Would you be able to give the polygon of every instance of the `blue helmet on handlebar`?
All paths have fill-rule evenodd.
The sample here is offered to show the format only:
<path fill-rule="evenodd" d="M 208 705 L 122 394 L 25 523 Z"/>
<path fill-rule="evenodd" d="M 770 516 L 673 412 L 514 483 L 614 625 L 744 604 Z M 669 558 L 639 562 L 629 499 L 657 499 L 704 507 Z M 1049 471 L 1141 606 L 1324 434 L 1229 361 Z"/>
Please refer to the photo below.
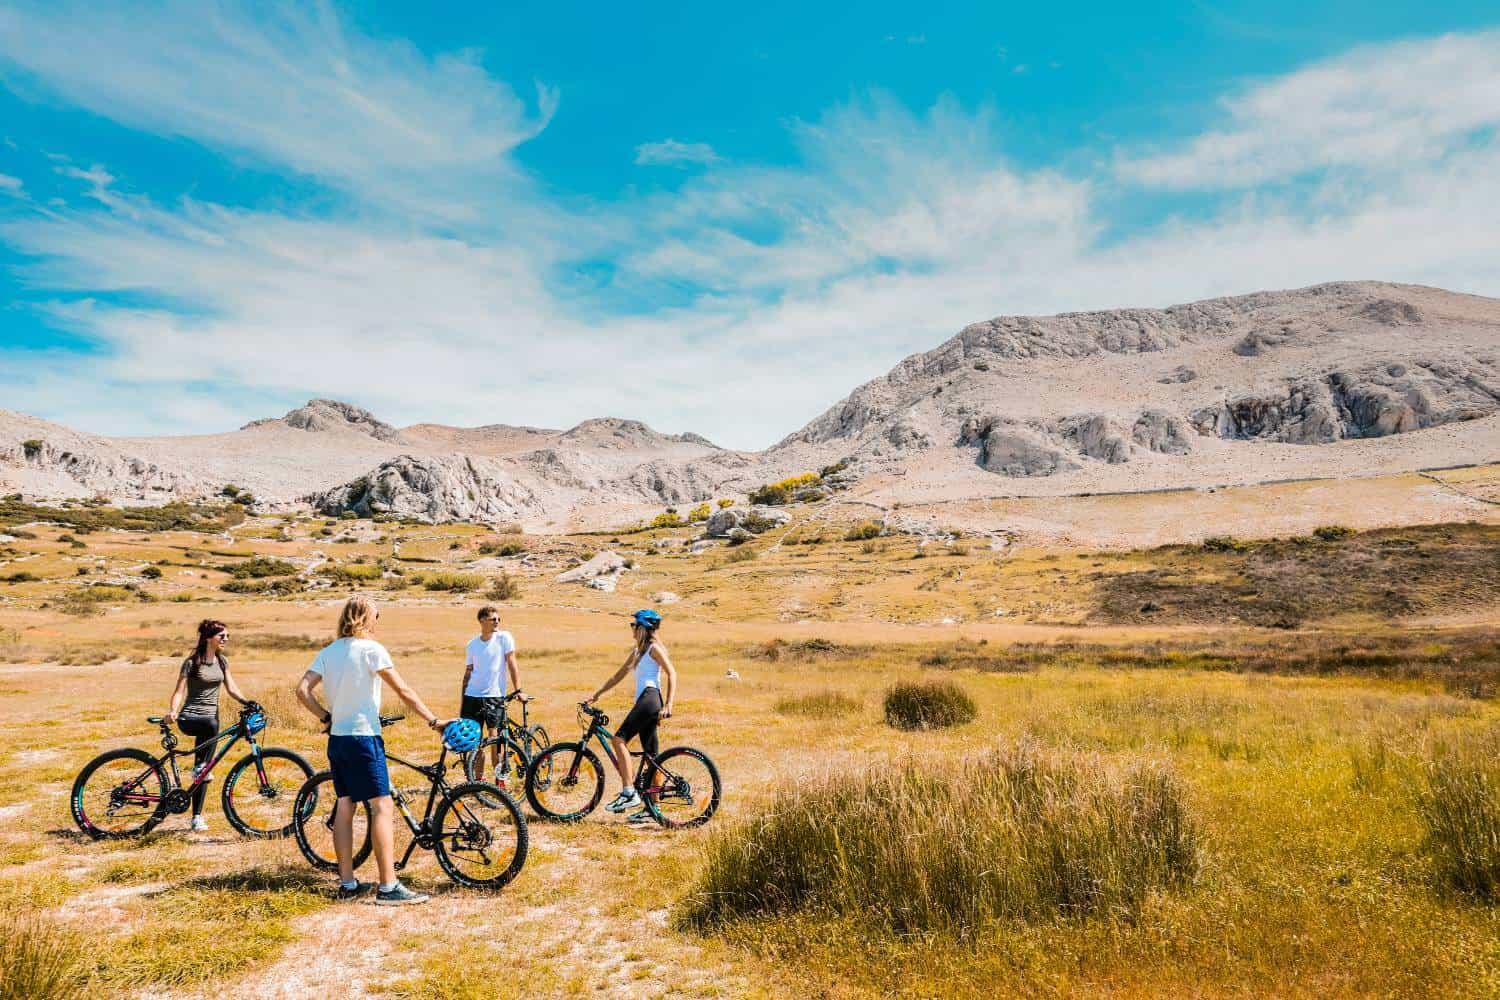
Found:
<path fill-rule="evenodd" d="M 479 724 L 472 719 L 462 718 L 451 722 L 443 729 L 443 744 L 451 751 L 461 754 L 469 753 L 478 747 L 482 739 L 482 733 Z"/>
<path fill-rule="evenodd" d="M 654 632 L 662 624 L 662 616 L 653 610 L 643 608 L 632 615 L 632 622 Z"/>

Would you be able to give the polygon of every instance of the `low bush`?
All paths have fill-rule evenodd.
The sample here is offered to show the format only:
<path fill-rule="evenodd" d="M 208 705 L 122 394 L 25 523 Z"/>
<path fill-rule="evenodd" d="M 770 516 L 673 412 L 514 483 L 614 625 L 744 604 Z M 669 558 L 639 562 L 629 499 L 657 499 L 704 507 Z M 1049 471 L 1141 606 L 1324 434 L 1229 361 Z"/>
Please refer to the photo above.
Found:
<path fill-rule="evenodd" d="M 38 522 L 50 522 L 62 525 L 77 533 L 86 533 L 105 528 L 146 532 L 184 530 L 217 533 L 242 523 L 246 515 L 243 507 L 237 504 L 211 505 L 191 505 L 185 502 L 175 502 L 156 507 L 147 506 L 118 508 L 109 506 L 67 507 L 50 507 L 6 500 L 0 502 L 0 526 Z"/>
<path fill-rule="evenodd" d="M 420 580 L 421 586 L 428 591 L 443 592 L 468 593 L 479 589 L 485 585 L 485 579 L 482 575 L 448 572 L 424 573 Z"/>
<path fill-rule="evenodd" d="M 1199 867 L 1198 835 L 1180 782 L 1166 766 L 1144 759 L 1117 766 L 1090 754 L 1046 754 L 1023 743 L 962 759 L 920 758 L 782 786 L 761 813 L 719 832 L 706 846 L 706 864 L 695 890 L 678 909 L 679 922 L 701 929 L 744 917 L 800 911 L 865 922 L 903 934 L 945 933 L 968 938 L 999 918 L 1049 921 L 1061 916 L 1132 915 L 1152 892 L 1191 882 Z"/>
<path fill-rule="evenodd" d="M 1500 902 L 1500 727 L 1487 732 L 1437 746 L 1423 768 L 1425 781 L 1417 796 L 1419 812 L 1426 830 L 1423 847 L 1440 884 L 1491 903 Z"/>
<path fill-rule="evenodd" d="M 319 575 L 341 582 L 350 583 L 368 582 L 380 579 L 383 574 L 382 568 L 378 564 L 358 563 L 344 564 L 324 567 L 319 570 Z"/>
<path fill-rule="evenodd" d="M 12 912 L 0 917 L 0 997 L 4 1000 L 61 1000 L 89 995 L 87 987 L 91 969 L 88 946 L 81 936 L 56 921 L 34 913 Z"/>
<path fill-rule="evenodd" d="M 775 710 L 778 714 L 800 716 L 817 719 L 828 719 L 837 718 L 856 713 L 862 708 L 860 701 L 835 690 L 829 689 L 804 695 L 783 697 L 776 702 Z"/>
<path fill-rule="evenodd" d="M 509 557 L 524 554 L 527 550 L 526 545 L 518 541 L 510 540 L 503 541 L 497 540 L 486 540 L 479 543 L 478 550 L 481 555 L 504 557 Z"/>
<path fill-rule="evenodd" d="M 37 458 L 44 448 L 44 442 L 39 439 L 28 439 L 22 442 L 22 447 L 23 453 L 26 459 L 31 460 Z"/>
<path fill-rule="evenodd" d="M 66 613 L 80 615 L 96 613 L 102 604 L 123 603 L 135 600 L 146 600 L 146 596 L 132 586 L 120 586 L 104 584 L 98 584 L 79 588 L 67 594 L 59 605 L 60 609 Z"/>
<path fill-rule="evenodd" d="M 289 577 L 277 577 L 264 579 L 235 579 L 222 584 L 219 589 L 228 593 L 243 595 L 283 596 L 301 593 L 303 589 L 300 579 Z"/>
<path fill-rule="evenodd" d="M 821 480 L 817 473 L 809 472 L 796 476 L 790 477 L 774 483 L 762 485 L 750 493 L 749 499 L 752 504 L 779 505 L 787 503 L 799 489 L 818 484 Z"/>
<path fill-rule="evenodd" d="M 1354 534 L 1354 530 L 1345 526 L 1333 525 L 1331 526 L 1321 526 L 1314 530 L 1313 534 L 1319 541 L 1334 541 L 1342 539 Z"/>
<path fill-rule="evenodd" d="M 28 571 L 16 571 L 0 577 L 0 582 L 15 584 L 16 583 L 36 582 L 41 578 Z"/>
<path fill-rule="evenodd" d="M 257 556 L 238 563 L 219 565 L 218 569 L 240 579 L 259 579 L 269 577 L 296 575 L 299 567 L 289 562 L 273 558 Z"/>
<path fill-rule="evenodd" d="M 726 554 L 725 559 L 725 563 L 739 563 L 753 560 L 758 557 L 756 551 L 752 548 L 741 545 L 742 546 L 733 549 Z"/>
<path fill-rule="evenodd" d="M 883 530 L 880 524 L 872 520 L 868 520 L 851 526 L 844 536 L 847 541 L 862 541 L 879 538 Z"/>
<path fill-rule="evenodd" d="M 141 575 L 146 579 L 157 580 L 161 579 L 163 575 L 163 571 L 157 566 L 152 565 L 146 567 L 141 571 Z"/>
<path fill-rule="evenodd" d="M 650 523 L 650 528 L 673 528 L 682 526 L 686 523 L 675 510 L 670 509 L 665 512 L 656 516 Z"/>
<path fill-rule="evenodd" d="M 971 696 L 955 683 L 944 679 L 924 682 L 899 682 L 888 689 L 884 697 L 884 714 L 886 723 L 898 729 L 909 730 L 941 728 L 968 723 L 977 716 L 977 707 Z"/>
<path fill-rule="evenodd" d="M 521 589 L 519 581 L 513 576 L 507 573 L 503 573 L 493 579 L 490 587 L 485 596 L 492 600 L 507 601 L 518 599 L 521 595 Z"/>
<path fill-rule="evenodd" d="M 705 502 L 692 507 L 688 513 L 687 517 L 688 523 L 695 523 L 707 521 L 711 515 L 712 511 L 710 504 Z"/>
<path fill-rule="evenodd" d="M 1249 547 L 1246 543 L 1231 536 L 1211 536 L 1204 539 L 1199 545 L 1203 550 L 1213 552 L 1245 552 Z"/>

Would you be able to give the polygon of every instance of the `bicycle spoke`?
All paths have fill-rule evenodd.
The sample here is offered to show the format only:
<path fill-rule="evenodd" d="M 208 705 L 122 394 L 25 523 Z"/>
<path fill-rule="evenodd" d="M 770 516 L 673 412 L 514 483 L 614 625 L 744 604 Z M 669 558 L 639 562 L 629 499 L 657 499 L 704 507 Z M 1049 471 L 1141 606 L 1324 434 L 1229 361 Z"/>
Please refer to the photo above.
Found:
<path fill-rule="evenodd" d="M 146 824 L 160 809 L 164 789 L 160 788 L 156 770 L 143 768 L 136 759 L 125 758 L 105 762 L 94 770 L 79 793 L 75 804 L 82 817 L 96 830 L 111 835 L 132 832 Z"/>

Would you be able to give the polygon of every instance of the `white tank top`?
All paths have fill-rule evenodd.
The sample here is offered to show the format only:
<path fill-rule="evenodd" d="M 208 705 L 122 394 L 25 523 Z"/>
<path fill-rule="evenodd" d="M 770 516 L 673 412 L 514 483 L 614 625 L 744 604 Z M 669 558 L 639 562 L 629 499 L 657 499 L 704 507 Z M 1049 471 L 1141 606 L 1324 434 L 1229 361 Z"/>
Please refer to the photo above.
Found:
<path fill-rule="evenodd" d="M 649 688 L 656 688 L 660 692 L 660 667 L 651 655 L 649 649 L 638 658 L 635 668 L 636 694 L 637 700 Z"/>

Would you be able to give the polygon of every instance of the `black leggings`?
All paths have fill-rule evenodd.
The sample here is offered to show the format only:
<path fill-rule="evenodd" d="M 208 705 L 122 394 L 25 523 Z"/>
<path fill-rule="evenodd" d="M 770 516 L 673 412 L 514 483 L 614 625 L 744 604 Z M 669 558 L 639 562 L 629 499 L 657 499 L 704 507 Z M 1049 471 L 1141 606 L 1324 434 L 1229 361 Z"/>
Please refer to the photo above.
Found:
<path fill-rule="evenodd" d="M 663 706 L 660 691 L 653 686 L 643 691 L 617 731 L 616 736 L 626 743 L 639 735 L 641 749 L 655 758 L 659 750 L 658 727 Z M 654 776 L 654 768 L 645 775 L 648 781 Z"/>
<path fill-rule="evenodd" d="M 178 719 L 177 726 L 183 734 L 195 737 L 195 772 L 211 760 L 214 747 L 214 742 L 219 732 L 219 722 L 217 717 L 193 716 L 183 716 Z M 192 792 L 192 816 L 201 815 L 207 791 L 207 784 L 201 784 Z"/>

